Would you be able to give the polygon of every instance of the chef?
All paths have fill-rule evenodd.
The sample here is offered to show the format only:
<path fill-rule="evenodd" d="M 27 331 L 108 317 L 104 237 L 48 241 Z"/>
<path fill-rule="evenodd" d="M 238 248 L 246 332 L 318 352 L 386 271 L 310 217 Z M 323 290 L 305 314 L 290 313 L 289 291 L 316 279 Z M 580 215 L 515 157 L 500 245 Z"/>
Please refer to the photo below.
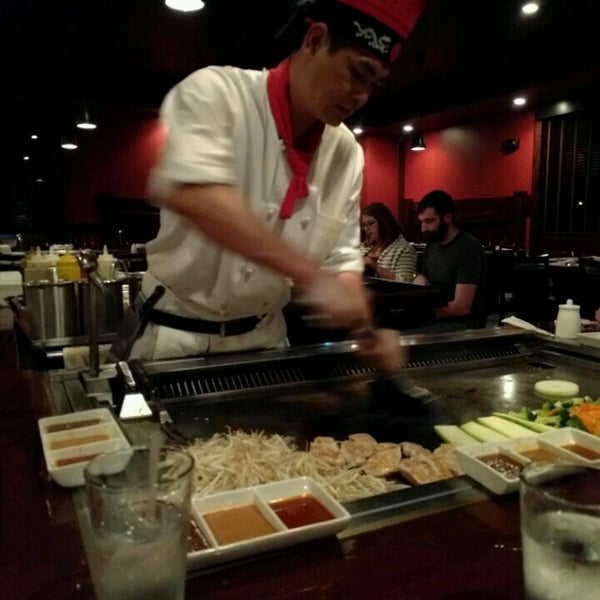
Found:
<path fill-rule="evenodd" d="M 304 29 L 299 46 L 275 68 L 260 71 L 226 67 L 206 67 L 193 73 L 167 93 L 160 112 L 168 133 L 162 156 L 150 176 L 149 196 L 161 208 L 159 235 L 146 245 L 148 268 L 143 278 L 142 293 L 147 298 L 159 284 L 167 291 L 149 314 L 149 324 L 133 347 L 131 357 L 149 360 L 286 346 L 286 326 L 282 311 L 294 293 L 326 327 L 370 331 L 371 313 L 362 282 L 363 263 L 359 247 L 359 204 L 364 160 L 362 150 L 343 121 L 365 104 L 374 90 L 383 83 L 427 0 L 319 0 L 298 2 Z M 361 337 L 360 348 L 384 370 L 397 368 L 400 358 L 397 334 L 388 330 Z"/>

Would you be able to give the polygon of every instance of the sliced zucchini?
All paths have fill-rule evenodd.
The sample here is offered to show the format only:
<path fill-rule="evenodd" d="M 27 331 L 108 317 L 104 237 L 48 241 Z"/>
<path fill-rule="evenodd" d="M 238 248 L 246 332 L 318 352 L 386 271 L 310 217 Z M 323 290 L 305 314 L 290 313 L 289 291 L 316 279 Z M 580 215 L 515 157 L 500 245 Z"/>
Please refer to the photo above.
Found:
<path fill-rule="evenodd" d="M 434 430 L 441 439 L 455 446 L 474 444 L 478 443 L 479 440 L 470 435 L 455 425 L 434 425 Z"/>
<path fill-rule="evenodd" d="M 459 426 L 463 431 L 482 442 L 499 441 L 509 439 L 509 437 L 495 430 L 481 424 L 475 421 L 470 421 Z"/>
<path fill-rule="evenodd" d="M 557 428 L 547 425 L 538 423 L 525 419 L 504 413 L 493 413 L 493 415 L 510 421 L 528 428 L 533 432 L 538 432 L 552 431 Z"/>
<path fill-rule="evenodd" d="M 529 428 L 498 416 L 494 415 L 495 416 L 489 416 L 478 418 L 477 422 L 485 426 L 495 430 L 511 438 L 528 437 L 534 435 L 534 432 Z"/>

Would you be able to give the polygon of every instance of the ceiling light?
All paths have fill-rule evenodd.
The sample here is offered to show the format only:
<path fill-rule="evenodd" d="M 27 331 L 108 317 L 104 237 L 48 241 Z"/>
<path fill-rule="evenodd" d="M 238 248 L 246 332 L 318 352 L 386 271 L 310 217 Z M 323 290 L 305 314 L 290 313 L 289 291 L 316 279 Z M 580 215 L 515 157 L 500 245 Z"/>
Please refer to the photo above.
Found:
<path fill-rule="evenodd" d="M 352 129 L 352 130 L 355 135 L 360 136 L 364 131 L 362 127 L 357 126 Z"/>
<path fill-rule="evenodd" d="M 66 150 L 76 150 L 78 147 L 76 140 L 72 137 L 66 136 L 64 136 L 61 141 L 61 148 L 62 148 Z"/>
<path fill-rule="evenodd" d="M 411 124 L 405 124 L 402 128 L 405 133 L 409 133 L 413 131 L 414 130 L 414 126 Z"/>
<path fill-rule="evenodd" d="M 23 156 L 23 160 L 26 161 L 30 160 L 30 157 L 28 155 L 24 155 L 26 156 Z"/>
<path fill-rule="evenodd" d="M 538 2 L 537 2 L 531 1 L 533 2 L 526 2 L 526 3 L 522 5 L 521 9 L 524 14 L 529 15 L 536 13 L 539 9 L 540 7 Z"/>
<path fill-rule="evenodd" d="M 414 151 L 421 151 L 425 150 L 426 146 L 422 135 L 418 133 L 417 133 L 413 135 L 411 145 L 411 150 Z"/>
<path fill-rule="evenodd" d="M 38 135 L 36 134 L 31 134 L 30 139 L 35 140 L 39 139 L 38 138 Z"/>
<path fill-rule="evenodd" d="M 174 10 L 185 12 L 190 12 L 199 10 L 204 7 L 204 2 L 201 0 L 165 0 L 165 5 Z"/>
<path fill-rule="evenodd" d="M 527 101 L 525 97 L 515 97 L 513 100 L 513 104 L 516 106 L 521 106 L 525 105 Z"/>
<path fill-rule="evenodd" d="M 96 129 L 97 125 L 94 119 L 92 119 L 88 110 L 89 109 L 84 109 L 80 116 L 77 120 L 76 127 L 80 129 L 87 130 L 91 130 Z"/>

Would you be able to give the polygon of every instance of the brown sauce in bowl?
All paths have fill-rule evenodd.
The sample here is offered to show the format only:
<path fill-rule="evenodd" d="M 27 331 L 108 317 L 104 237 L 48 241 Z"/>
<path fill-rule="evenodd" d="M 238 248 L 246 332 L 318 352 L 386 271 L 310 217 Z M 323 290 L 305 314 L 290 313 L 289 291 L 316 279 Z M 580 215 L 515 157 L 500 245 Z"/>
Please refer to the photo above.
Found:
<path fill-rule="evenodd" d="M 517 479 L 523 467 L 523 465 L 502 453 L 495 453 L 493 454 L 476 457 L 481 461 L 505 477 L 511 479 Z"/>

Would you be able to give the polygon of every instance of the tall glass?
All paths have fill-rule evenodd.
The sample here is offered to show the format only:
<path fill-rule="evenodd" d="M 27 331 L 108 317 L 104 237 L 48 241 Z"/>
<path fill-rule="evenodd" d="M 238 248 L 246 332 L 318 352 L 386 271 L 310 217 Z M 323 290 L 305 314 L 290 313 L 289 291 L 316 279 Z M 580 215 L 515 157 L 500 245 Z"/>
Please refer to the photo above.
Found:
<path fill-rule="evenodd" d="M 137 447 L 102 454 L 88 464 L 85 471 L 85 480 L 91 530 L 89 556 L 90 568 L 95 591 L 99 600 L 183 600 L 185 590 L 187 535 L 190 519 L 190 495 L 193 460 L 189 454 L 179 449 Z"/>
<path fill-rule="evenodd" d="M 521 473 L 520 494 L 521 527 L 525 586 L 527 600 L 590 600 L 599 598 L 600 591 L 600 469 L 562 462 L 534 462 L 526 466 Z"/>

